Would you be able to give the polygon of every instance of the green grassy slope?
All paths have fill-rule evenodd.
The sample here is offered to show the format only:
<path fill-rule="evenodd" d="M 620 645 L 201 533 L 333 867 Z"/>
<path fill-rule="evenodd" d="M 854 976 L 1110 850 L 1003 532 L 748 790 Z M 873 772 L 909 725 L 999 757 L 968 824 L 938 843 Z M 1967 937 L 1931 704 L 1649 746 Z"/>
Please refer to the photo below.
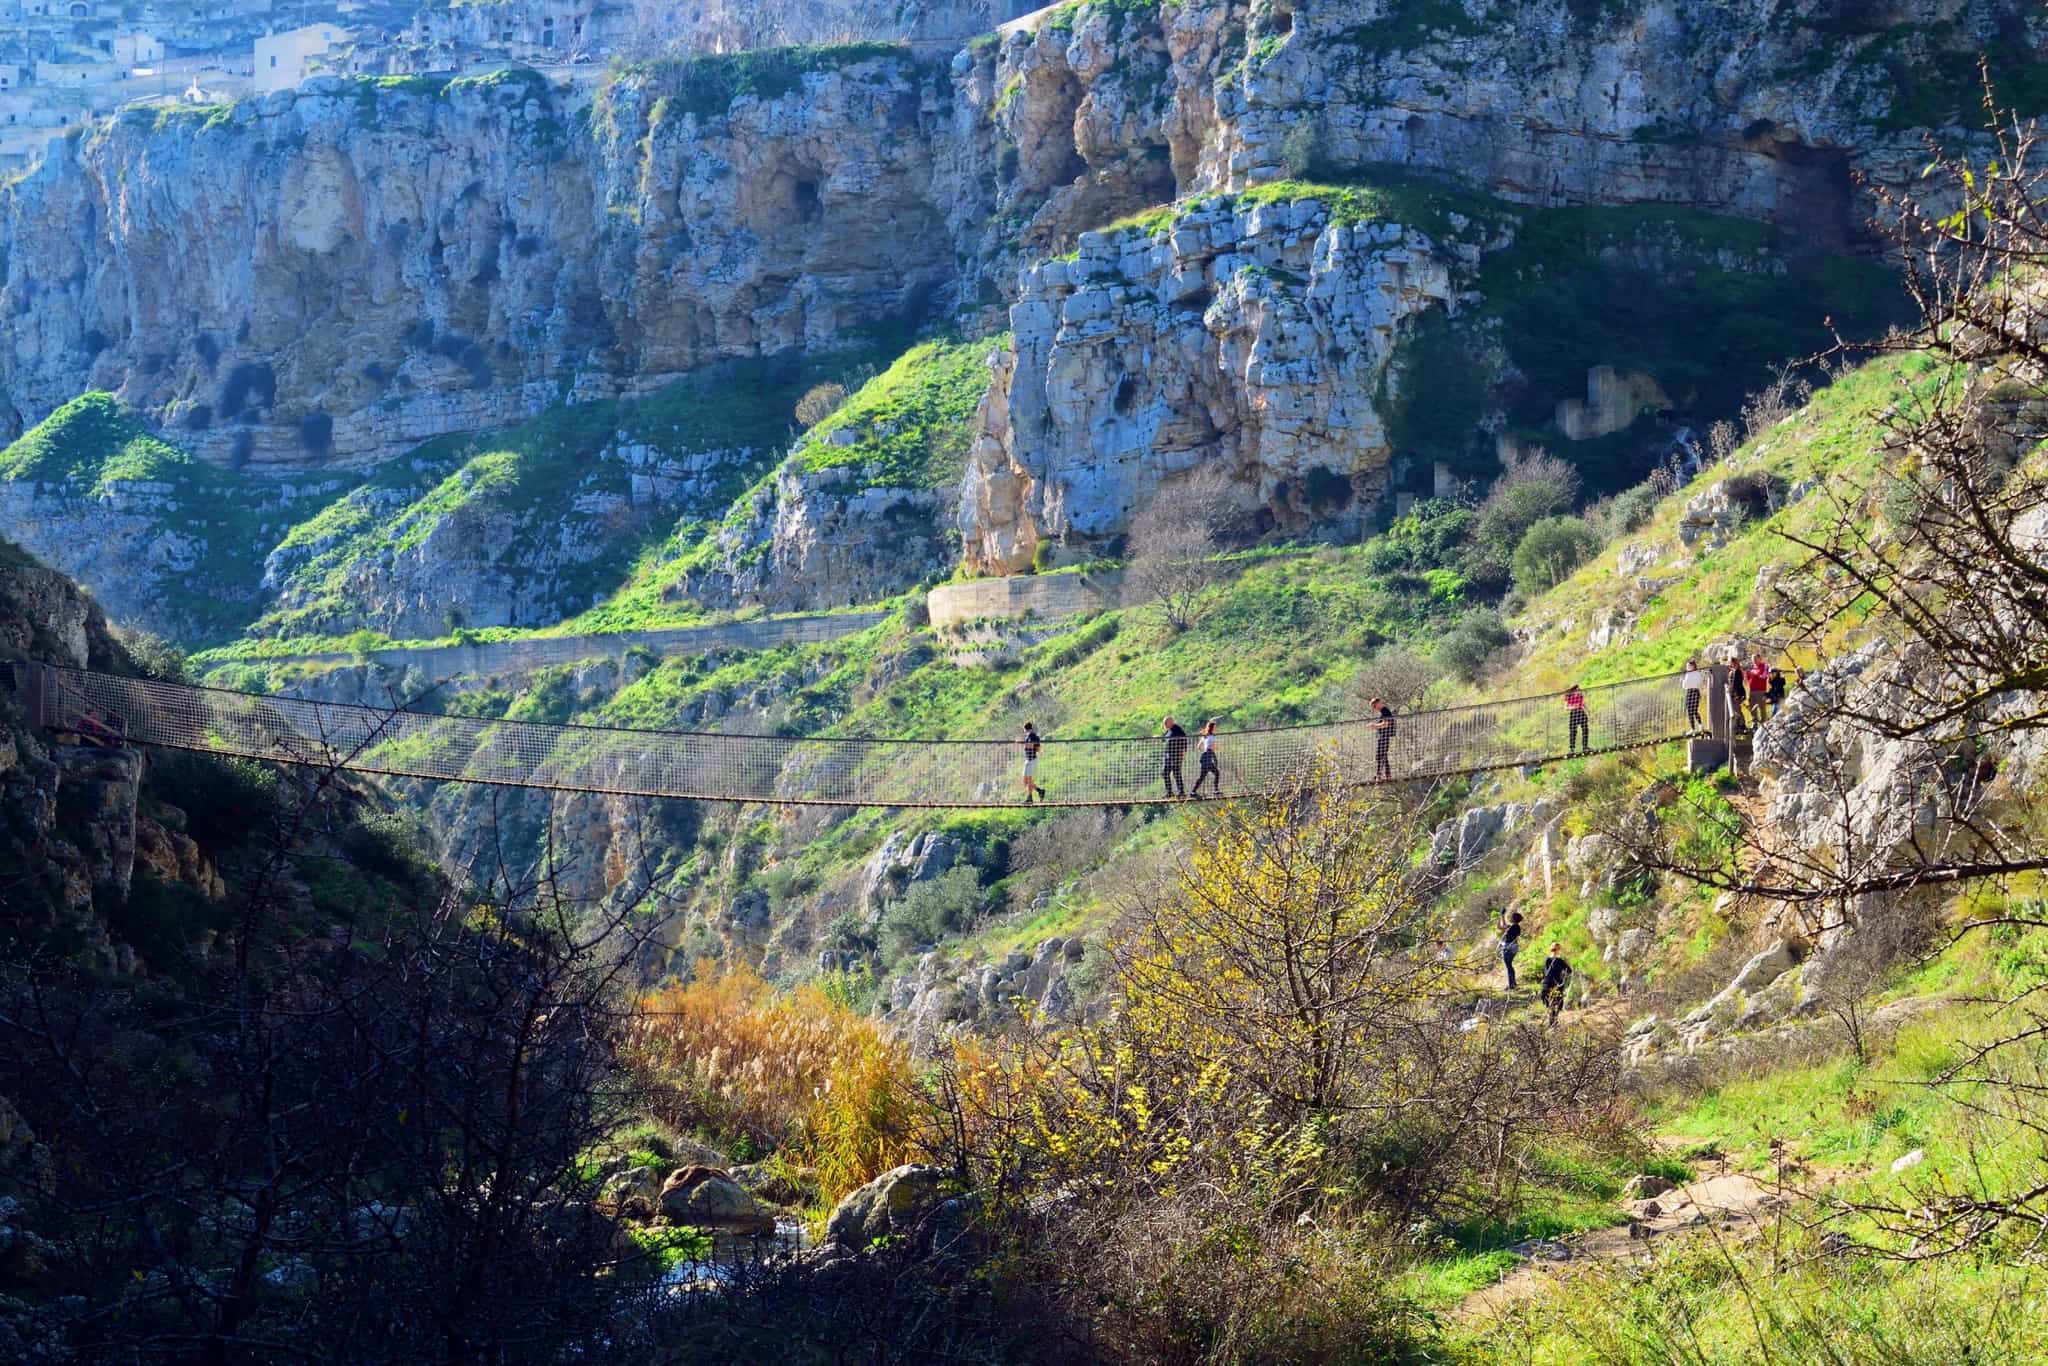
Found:
<path fill-rule="evenodd" d="M 987 359 L 1007 341 L 1001 336 L 977 340 L 935 339 L 916 344 L 855 387 L 838 409 L 804 433 L 780 469 L 800 476 L 835 472 L 853 487 L 943 489 L 958 483 L 972 435 L 972 418 L 988 384 Z M 686 624 L 702 613 L 677 586 L 685 576 L 719 564 L 729 555 L 762 552 L 733 549 L 773 510 L 774 473 L 764 473 L 721 510 L 720 518 L 683 517 L 666 538 L 645 548 L 618 589 L 602 603 L 565 624 L 562 630 L 602 632 Z"/>
<path fill-rule="evenodd" d="M 680 514 L 683 527 L 695 527 L 731 502 L 773 458 L 787 438 L 796 401 L 811 384 L 850 372 L 867 357 L 826 352 L 798 364 L 747 362 L 678 382 L 645 399 L 602 402 L 558 408 L 513 429 L 479 438 L 447 436 L 381 468 L 360 488 L 286 534 L 280 549 L 303 557 L 282 586 L 290 604 L 253 624 L 252 636 L 296 637 L 332 634 L 360 624 L 346 587 L 362 562 L 405 552 L 457 518 L 512 528 L 490 551 L 501 564 L 538 564 L 551 546 L 566 540 L 593 544 L 598 553 L 553 571 L 565 616 L 618 583 L 643 550 L 669 534 L 673 516 L 617 511 L 616 500 L 627 495 L 635 468 L 619 458 L 599 458 L 615 446 L 646 446 L 662 459 L 717 453 Z M 578 500 L 602 498 L 606 510 L 585 511 Z"/>
<path fill-rule="evenodd" d="M 267 490 L 235 473 L 198 460 L 152 433 L 108 393 L 92 392 L 66 403 L 0 453 L 0 481 L 60 490 L 67 498 L 155 517 L 198 549 L 192 572 L 164 576 L 164 617 L 185 623 L 195 639 L 217 638 L 237 630 L 256 592 L 268 539 L 286 515 L 270 505 Z"/>

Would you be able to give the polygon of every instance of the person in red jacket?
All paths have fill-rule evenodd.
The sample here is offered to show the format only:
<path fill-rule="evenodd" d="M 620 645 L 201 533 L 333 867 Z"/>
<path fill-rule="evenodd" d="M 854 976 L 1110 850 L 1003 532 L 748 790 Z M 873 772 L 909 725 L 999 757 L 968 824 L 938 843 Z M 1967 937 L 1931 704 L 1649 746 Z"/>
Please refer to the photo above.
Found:
<path fill-rule="evenodd" d="M 1752 729 L 1761 725 L 1769 716 L 1768 696 L 1770 683 L 1770 668 L 1763 654 L 1758 651 L 1744 673 L 1747 690 Z"/>
<path fill-rule="evenodd" d="M 1589 720 L 1584 692 L 1579 684 L 1573 683 L 1564 694 L 1564 701 L 1568 715 L 1568 757 L 1576 753 L 1582 744 L 1586 753 L 1591 753 Z"/>

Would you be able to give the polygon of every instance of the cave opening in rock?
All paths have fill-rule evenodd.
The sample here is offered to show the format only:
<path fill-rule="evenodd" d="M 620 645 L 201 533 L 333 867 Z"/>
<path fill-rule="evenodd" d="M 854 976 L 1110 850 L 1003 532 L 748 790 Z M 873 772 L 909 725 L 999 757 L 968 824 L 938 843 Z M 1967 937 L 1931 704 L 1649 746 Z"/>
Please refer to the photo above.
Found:
<path fill-rule="evenodd" d="M 1136 405 L 1140 389 L 1140 385 L 1136 376 L 1126 373 L 1118 382 L 1112 401 L 1115 413 L 1119 416 L 1128 416 Z"/>
<path fill-rule="evenodd" d="M 793 210 L 798 222 L 817 222 L 823 216 L 823 203 L 819 183 L 814 179 L 800 178 L 795 181 L 793 193 Z"/>

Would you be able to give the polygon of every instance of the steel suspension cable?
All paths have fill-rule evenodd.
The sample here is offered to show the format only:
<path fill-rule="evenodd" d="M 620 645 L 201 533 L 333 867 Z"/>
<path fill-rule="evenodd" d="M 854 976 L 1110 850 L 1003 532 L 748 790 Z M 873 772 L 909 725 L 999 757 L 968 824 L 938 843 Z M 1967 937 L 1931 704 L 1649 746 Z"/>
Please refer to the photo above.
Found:
<path fill-rule="evenodd" d="M 1021 806 L 1023 751 L 1017 739 L 904 740 L 863 737 L 805 737 L 634 729 L 455 716 L 142 680 L 68 668 L 46 668 L 45 724 L 72 730 L 105 729 L 132 743 L 414 779 L 722 802 L 844 806 L 972 808 Z M 1431 780 L 1674 742 L 1692 733 L 1677 675 L 1662 675 L 1584 689 L 1584 706 L 1572 709 L 1558 693 L 1397 715 L 1389 727 L 1376 718 L 1218 734 L 1216 746 L 1225 800 L 1282 792 L 1313 767 L 1357 783 Z M 1036 771 L 1050 806 L 1142 805 L 1171 799 L 1170 768 L 1191 788 L 1199 770 L 1195 736 L 1170 749 L 1163 737 L 1066 738 L 1047 734 Z"/>

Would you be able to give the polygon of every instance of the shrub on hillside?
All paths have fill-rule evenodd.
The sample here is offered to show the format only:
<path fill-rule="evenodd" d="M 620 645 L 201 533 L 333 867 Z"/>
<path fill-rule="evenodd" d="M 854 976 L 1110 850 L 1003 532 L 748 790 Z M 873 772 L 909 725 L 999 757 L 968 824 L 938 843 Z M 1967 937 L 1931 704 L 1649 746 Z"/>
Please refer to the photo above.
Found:
<path fill-rule="evenodd" d="M 1096 865 L 1123 830 L 1123 823 L 1108 810 L 1086 809 L 1064 812 L 1033 824 L 1015 839 L 1010 848 L 1010 874 L 1006 881 L 1007 901 L 1012 910 L 1028 909 L 1040 894 L 1048 892 L 1072 876 Z"/>
<path fill-rule="evenodd" d="M 1441 660 L 1426 658 L 1406 648 L 1391 648 L 1379 652 L 1366 662 L 1354 679 L 1350 689 L 1355 699 L 1352 710 L 1361 712 L 1365 703 L 1374 697 L 1382 698 L 1399 713 L 1411 710 L 1420 704 L 1426 691 L 1445 672 Z"/>
<path fill-rule="evenodd" d="M 1662 497 L 1669 491 L 1660 479 L 1632 486 L 1599 505 L 1597 520 L 1608 539 L 1636 533 L 1650 522 Z"/>
<path fill-rule="evenodd" d="M 880 934 L 883 951 L 890 959 L 900 959 L 970 926 L 980 915 L 987 902 L 976 867 L 961 863 L 935 879 L 913 884 L 902 898 L 891 904 L 882 917 Z"/>
<path fill-rule="evenodd" d="M 807 430 L 828 418 L 847 400 L 848 392 L 845 386 L 831 381 L 813 386 L 799 399 L 795 412 L 800 427 Z"/>
<path fill-rule="evenodd" d="M 1327 168 L 1319 119 L 1298 118 L 1283 138 L 1281 148 L 1281 163 L 1289 177 L 1296 180 L 1309 179 Z"/>
<path fill-rule="evenodd" d="M 1216 474 L 1206 470 L 1158 491 L 1134 517 L 1130 534 L 1130 562 L 1124 582 L 1126 600 L 1155 604 L 1171 631 L 1184 631 L 1196 622 L 1208 590 L 1228 576 L 1228 568 L 1215 558 L 1221 548 L 1224 501 Z"/>
<path fill-rule="evenodd" d="M 116 627 L 114 632 L 142 677 L 172 683 L 187 684 L 193 681 L 185 652 L 171 641 L 149 632 Z"/>
<path fill-rule="evenodd" d="M 1599 551 L 1601 540 L 1598 531 L 1578 517 L 1561 516 L 1544 519 L 1531 527 L 1516 546 L 1512 560 L 1514 585 L 1523 594 L 1531 596 L 1547 591 L 1568 578 L 1575 569 Z"/>
<path fill-rule="evenodd" d="M 1543 520 L 1568 514 L 1576 501 L 1579 485 L 1578 473 L 1566 462 L 1539 450 L 1511 464 L 1497 479 L 1473 519 L 1465 562 L 1468 575 L 1476 582 L 1498 588 L 1505 586 L 1511 572 L 1511 555 L 1531 527 Z"/>
<path fill-rule="evenodd" d="M 1618 1138 L 1611 1058 L 1592 1038 L 1517 1022 L 1475 1037 L 1443 1029 L 1441 1013 L 1461 988 L 1448 961 L 1408 948 L 1428 932 L 1434 888 L 1415 876 L 1409 853 L 1426 828 L 1391 796 L 1335 790 L 1312 775 L 1287 796 L 1193 813 L 1186 855 L 1155 883 L 1132 885 L 1112 951 L 1116 975 L 1106 1013 L 1068 1028 L 963 1042 L 936 1072 L 929 1132 L 935 1156 L 984 1194 L 984 1217 L 1017 1236 L 1002 1274 L 1101 1361 L 1389 1360 L 1411 1326 L 1386 1285 L 1407 1230 L 1502 1216 L 1510 1185 L 1546 1181 L 1538 1146 L 1566 1140 L 1593 1152 Z"/>
<path fill-rule="evenodd" d="M 1464 683 L 1476 683 L 1486 674 L 1496 658 L 1512 644 L 1513 637 L 1498 612 L 1483 609 L 1470 612 L 1439 640 L 1435 652 L 1435 660 Z"/>
<path fill-rule="evenodd" d="M 1418 501 L 1407 513 L 1395 519 L 1386 532 L 1369 543 L 1362 556 L 1366 572 L 1377 575 L 1404 572 L 1422 573 L 1435 569 L 1456 568 L 1461 562 L 1463 544 L 1471 531 L 1476 513 L 1471 507 L 1445 498 Z"/>

